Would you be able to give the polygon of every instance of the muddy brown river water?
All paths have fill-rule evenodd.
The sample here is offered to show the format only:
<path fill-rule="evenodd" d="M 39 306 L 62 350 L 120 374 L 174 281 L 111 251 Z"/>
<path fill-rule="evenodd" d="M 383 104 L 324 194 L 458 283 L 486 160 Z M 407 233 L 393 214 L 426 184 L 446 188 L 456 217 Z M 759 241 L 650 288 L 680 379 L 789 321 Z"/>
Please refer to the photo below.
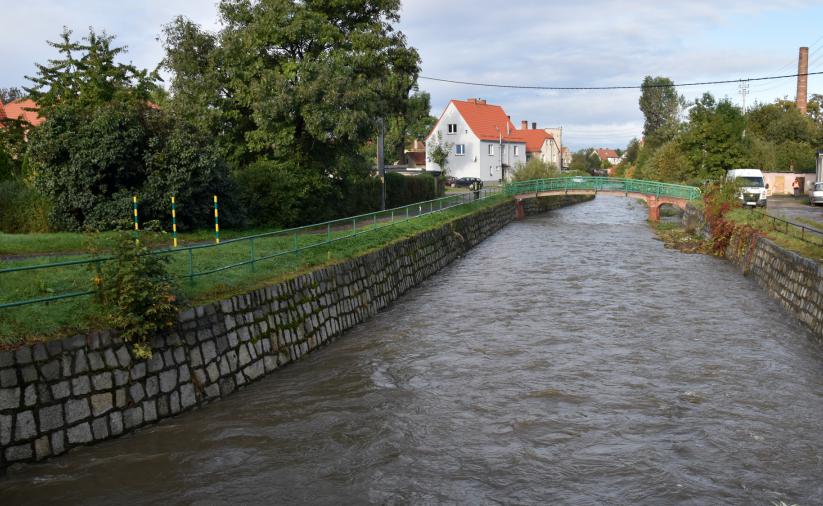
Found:
<path fill-rule="evenodd" d="M 509 225 L 384 312 L 314 354 L 218 402 L 118 440 L 78 450 L 48 462 L 11 470 L 0 482 L 0 504 L 576 504 L 770 504 L 779 500 L 802 505 L 823 504 L 823 353 L 819 344 L 760 290 L 723 260 L 664 249 L 645 223 L 646 211 L 628 199 L 600 196 L 592 202 L 552 212 Z"/>

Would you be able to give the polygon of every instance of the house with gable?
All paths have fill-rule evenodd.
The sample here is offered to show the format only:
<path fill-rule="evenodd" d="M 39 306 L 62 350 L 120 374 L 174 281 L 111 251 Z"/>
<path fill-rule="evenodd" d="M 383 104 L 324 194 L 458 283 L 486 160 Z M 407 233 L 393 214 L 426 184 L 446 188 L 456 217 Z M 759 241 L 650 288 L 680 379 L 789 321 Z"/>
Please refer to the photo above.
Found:
<path fill-rule="evenodd" d="M 622 159 L 620 155 L 617 154 L 616 150 L 608 148 L 596 148 L 596 153 L 601 162 L 605 161 L 613 166 L 619 164 Z"/>
<path fill-rule="evenodd" d="M 528 127 L 528 121 L 521 121 L 521 128 L 514 133 L 514 137 L 522 139 L 526 141 L 526 156 L 527 160 L 534 158 L 540 159 L 543 162 L 555 165 L 559 169 L 561 166 L 561 146 L 551 129 L 538 129 L 537 124 L 533 122 L 531 130 Z"/>
<path fill-rule="evenodd" d="M 499 181 L 505 171 L 507 179 L 515 167 L 526 162 L 526 139 L 521 137 L 502 107 L 488 103 L 482 99 L 473 98 L 466 100 L 451 100 L 426 139 L 426 171 L 440 172 L 441 168 L 431 160 L 430 154 L 438 141 L 438 134 L 442 142 L 450 146 L 448 161 L 448 174 L 455 177 L 475 177 L 485 181 Z"/>

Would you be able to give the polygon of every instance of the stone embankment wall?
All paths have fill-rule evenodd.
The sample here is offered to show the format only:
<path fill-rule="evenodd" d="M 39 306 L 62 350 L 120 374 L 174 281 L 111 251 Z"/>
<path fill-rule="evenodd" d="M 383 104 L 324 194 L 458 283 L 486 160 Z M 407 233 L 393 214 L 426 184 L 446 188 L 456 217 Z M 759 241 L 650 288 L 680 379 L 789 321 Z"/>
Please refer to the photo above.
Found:
<path fill-rule="evenodd" d="M 61 454 L 73 447 L 113 438 L 217 399 L 308 353 L 371 316 L 513 220 L 516 213 L 513 202 L 506 202 L 387 246 L 380 250 L 230 299 L 194 308 L 180 314 L 174 330 L 153 340 L 153 356 L 148 360 L 135 359 L 129 346 L 111 332 L 97 332 L 0 353 L 0 472 L 15 462 L 34 461 Z M 530 204 L 529 212 L 576 203 L 586 199 L 567 197 L 561 200 Z"/>
<path fill-rule="evenodd" d="M 823 343 L 823 266 L 818 262 L 783 248 L 766 238 L 758 236 L 753 244 L 742 244 L 743 240 L 739 237 L 733 237 L 725 253 L 725 257 L 741 269 L 744 274 L 752 276 L 765 291 L 812 331 L 819 341 Z M 701 211 L 689 206 L 683 220 L 690 219 L 697 230 L 707 230 Z"/>

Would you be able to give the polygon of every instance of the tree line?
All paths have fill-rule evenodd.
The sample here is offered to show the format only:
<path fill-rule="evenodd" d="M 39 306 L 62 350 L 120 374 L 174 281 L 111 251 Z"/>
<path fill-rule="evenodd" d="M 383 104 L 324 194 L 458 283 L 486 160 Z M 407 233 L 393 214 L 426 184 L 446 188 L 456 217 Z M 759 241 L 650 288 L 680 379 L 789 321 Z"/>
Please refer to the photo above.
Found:
<path fill-rule="evenodd" d="M 163 27 L 161 39 L 166 56 L 154 72 L 121 62 L 126 49 L 117 46 L 113 35 L 92 30 L 78 40 L 68 28 L 51 45 L 58 55 L 39 65 L 24 92 L 7 90 L 5 99 L 27 96 L 36 102 L 43 124 L 34 128 L 11 118 L 0 129 L 0 207 L 0 229 L 16 231 L 106 229 L 127 225 L 132 195 L 139 196 L 141 217 L 168 221 L 169 198 L 175 194 L 180 228 L 209 226 L 212 193 L 221 197 L 221 222 L 230 226 L 292 226 L 373 210 L 378 203 L 373 173 L 378 118 L 386 125 L 385 150 L 389 161 L 401 159 L 406 140 L 424 137 L 432 125 L 429 95 L 417 89 L 420 56 L 395 27 L 399 19 L 400 0 L 376 0 L 368 2 L 303 2 L 295 0 L 221 0 L 218 6 L 221 29 L 212 34 L 181 15 Z M 428 176 L 424 181 L 396 180 L 390 183 L 389 203 L 400 205 L 405 200 L 434 198 L 435 182 Z M 161 69 L 172 77 L 163 84 Z"/>
<path fill-rule="evenodd" d="M 689 104 L 678 92 L 669 78 L 648 76 L 644 79 L 639 105 L 644 115 L 643 141 L 633 139 L 627 147 L 625 159 L 617 168 L 617 174 L 643 179 L 694 184 L 722 178 L 728 170 L 735 168 L 758 168 L 765 171 L 784 172 L 814 172 L 817 149 L 823 148 L 823 95 L 812 94 L 805 114 L 798 110 L 793 101 L 778 99 L 771 103 L 756 103 L 745 111 L 726 98 L 718 99 L 708 92 Z"/>

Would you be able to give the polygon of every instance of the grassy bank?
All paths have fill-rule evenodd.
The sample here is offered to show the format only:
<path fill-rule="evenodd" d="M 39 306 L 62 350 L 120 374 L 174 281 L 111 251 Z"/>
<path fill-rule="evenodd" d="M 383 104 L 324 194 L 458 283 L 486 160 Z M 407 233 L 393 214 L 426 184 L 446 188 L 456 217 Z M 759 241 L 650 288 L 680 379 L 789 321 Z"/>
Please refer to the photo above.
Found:
<path fill-rule="evenodd" d="M 799 228 L 790 226 L 786 228 L 781 222 L 775 222 L 763 214 L 746 209 L 733 209 L 726 214 L 725 218 L 736 223 L 752 226 L 763 235 L 782 247 L 808 258 L 823 262 L 823 246 L 819 245 L 823 237 L 816 234 L 810 237 L 808 232 L 803 233 Z M 808 238 L 818 243 L 809 242 Z"/>
<path fill-rule="evenodd" d="M 346 237 L 347 231 L 325 229 L 306 233 L 298 237 L 280 236 L 256 239 L 254 246 L 257 258 L 289 250 L 295 245 L 307 249 L 256 262 L 254 266 L 246 265 L 198 277 L 190 282 L 186 277 L 190 258 L 188 252 L 170 252 L 169 271 L 178 278 L 185 304 L 194 305 L 248 291 L 323 265 L 331 264 L 366 253 L 390 243 L 439 226 L 458 218 L 504 202 L 508 197 L 494 196 L 487 199 L 385 226 L 386 222 L 376 222 L 370 227 L 381 226 L 378 230 L 368 231 L 369 225 L 358 228 L 358 235 Z M 0 310 L 0 345 L 11 346 L 27 341 L 57 338 L 87 330 L 104 327 L 103 312 L 92 296 L 76 298 Z M 54 269 L 27 271 L 4 275 L 0 300 L 11 301 L 74 290 L 88 290 L 94 273 L 88 266 L 68 266 Z M 192 250 L 191 257 L 199 272 L 249 260 L 249 241 L 239 241 L 215 247 Z M 24 259 L 1 262 L 2 267 L 29 265 L 33 262 L 56 262 L 61 257 L 50 257 L 43 259 Z M 78 238 L 65 238 L 63 245 L 89 243 L 86 237 L 82 243 L 70 243 Z M 337 240 L 324 244 L 330 237 Z"/>

